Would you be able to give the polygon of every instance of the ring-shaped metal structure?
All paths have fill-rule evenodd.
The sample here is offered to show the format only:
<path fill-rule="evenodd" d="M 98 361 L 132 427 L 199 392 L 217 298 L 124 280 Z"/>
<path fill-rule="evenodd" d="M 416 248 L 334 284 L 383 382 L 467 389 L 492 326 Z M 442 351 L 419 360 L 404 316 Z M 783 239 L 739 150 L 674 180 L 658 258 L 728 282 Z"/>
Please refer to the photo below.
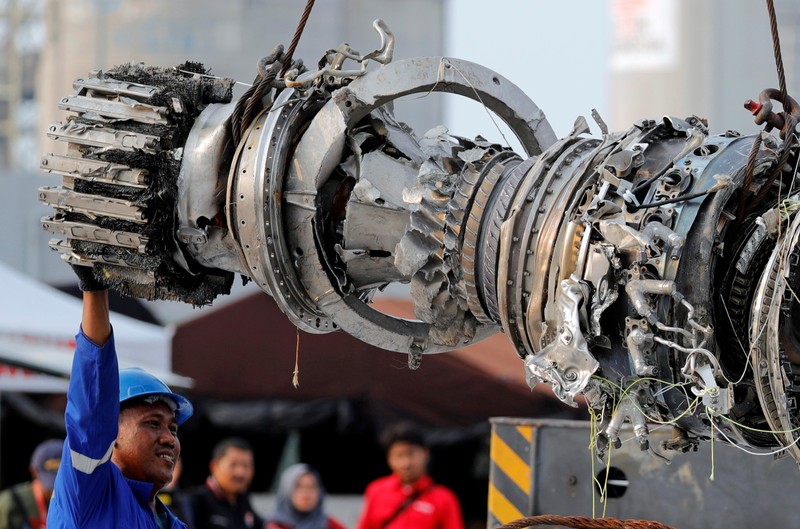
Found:
<path fill-rule="evenodd" d="M 427 323 L 396 318 L 377 311 L 356 296 L 340 291 L 322 253 L 332 250 L 323 248 L 314 228 L 317 194 L 341 160 L 348 130 L 374 109 L 406 95 L 430 92 L 447 92 L 470 98 L 483 104 L 507 124 L 520 141 L 528 155 L 536 155 L 556 141 L 555 134 L 540 109 L 515 85 L 495 72 L 468 61 L 442 57 L 425 57 L 405 60 L 385 65 L 355 80 L 351 84 L 336 91 L 311 122 L 298 145 L 289 166 L 283 194 L 287 238 L 296 255 L 295 265 L 310 302 L 346 332 L 377 347 L 400 352 L 427 353 L 446 351 L 456 347 L 431 343 L 429 336 L 431 326 Z M 464 340 L 464 346 L 494 333 L 497 327 L 479 326 L 473 338 Z"/>
<path fill-rule="evenodd" d="M 277 98 L 270 110 L 264 112 L 256 118 L 247 133 L 237 156 L 238 163 L 232 168 L 231 179 L 234 185 L 230 198 L 232 218 L 247 267 L 247 273 L 260 288 L 269 293 L 294 325 L 309 333 L 326 333 L 335 330 L 334 324 L 309 301 L 295 272 L 293 253 L 284 237 L 281 192 L 290 145 L 298 130 L 307 123 L 319 105 L 312 101 L 298 97 L 294 90 L 284 90 Z"/>

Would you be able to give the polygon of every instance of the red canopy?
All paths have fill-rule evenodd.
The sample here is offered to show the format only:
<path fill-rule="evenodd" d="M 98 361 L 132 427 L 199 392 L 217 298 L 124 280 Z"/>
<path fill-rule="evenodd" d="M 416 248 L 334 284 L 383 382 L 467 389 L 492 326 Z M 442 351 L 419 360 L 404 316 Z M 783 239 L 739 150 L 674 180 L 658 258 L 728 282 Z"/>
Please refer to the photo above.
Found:
<path fill-rule="evenodd" d="M 343 398 L 366 399 L 373 406 L 390 409 L 414 419 L 442 427 L 463 427 L 481 422 L 492 416 L 517 416 L 530 417 L 557 416 L 575 418 L 583 415 L 560 403 L 547 388 L 530 390 L 524 380 L 523 365 L 504 336 L 499 334 L 463 350 L 423 357 L 421 368 L 415 371 L 408 370 L 406 355 L 381 350 L 359 341 L 342 332 L 320 335 L 299 333 L 299 389 L 292 386 L 297 332 L 268 295 L 259 292 L 178 326 L 173 339 L 173 369 L 195 380 L 194 394 L 225 399 L 287 399 L 303 401 L 325 398 Z M 382 300 L 377 303 L 379 310 L 400 316 L 410 316 L 410 304 L 401 300 Z"/>

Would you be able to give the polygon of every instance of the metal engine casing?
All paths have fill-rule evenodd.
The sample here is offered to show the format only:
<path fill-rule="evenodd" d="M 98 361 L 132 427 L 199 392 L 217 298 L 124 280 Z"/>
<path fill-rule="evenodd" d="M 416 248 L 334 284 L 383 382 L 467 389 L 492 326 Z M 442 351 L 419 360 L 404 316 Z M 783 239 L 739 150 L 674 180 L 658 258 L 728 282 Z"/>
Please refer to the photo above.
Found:
<path fill-rule="evenodd" d="M 392 39 L 385 27 L 376 23 L 383 47 L 364 57 L 340 47 L 317 72 L 294 72 L 274 82 L 262 98 L 246 102 L 259 110 L 235 142 L 231 129 L 241 120 L 225 81 L 173 70 L 112 70 L 75 84 L 79 94 L 62 105 L 76 114 L 51 128 L 51 136 L 68 144 L 67 155 L 47 155 L 41 167 L 65 175 L 63 188 L 41 190 L 40 199 L 56 208 L 43 227 L 64 237 L 51 244 L 68 263 L 94 266 L 97 277 L 133 295 L 206 303 L 227 289 L 234 273 L 256 282 L 299 329 L 316 334 L 341 330 L 378 347 L 409 354 L 409 366 L 418 367 L 423 354 L 457 349 L 502 330 L 520 355 L 530 386 L 544 382 L 567 404 L 582 395 L 598 422 L 597 450 L 618 444 L 621 425 L 630 422 L 642 450 L 649 449 L 648 424 L 656 422 L 676 425 L 676 437 L 665 447 L 686 451 L 712 436 L 755 451 L 789 451 L 796 459 L 797 398 L 800 355 L 798 348 L 798 239 L 796 143 L 768 136 L 711 135 L 699 117 L 641 120 L 626 131 L 609 133 L 598 116 L 602 137 L 592 137 L 582 117 L 568 136 L 557 139 L 540 109 L 509 80 L 479 65 L 443 56 L 391 61 Z M 391 103 L 402 96 L 434 92 L 452 93 L 479 101 L 506 123 L 523 145 L 524 154 L 482 139 L 457 138 L 442 126 L 420 135 L 393 116 Z M 410 283 L 416 320 L 403 319 L 372 308 L 372 296 L 392 283 Z M 358 62 L 358 70 L 343 70 L 345 59 Z"/>

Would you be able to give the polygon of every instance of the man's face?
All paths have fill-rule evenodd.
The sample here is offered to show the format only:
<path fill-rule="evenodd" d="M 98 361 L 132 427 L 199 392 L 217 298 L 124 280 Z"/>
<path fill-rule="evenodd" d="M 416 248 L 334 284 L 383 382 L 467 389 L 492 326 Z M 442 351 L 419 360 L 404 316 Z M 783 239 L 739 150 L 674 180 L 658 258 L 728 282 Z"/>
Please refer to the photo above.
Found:
<path fill-rule="evenodd" d="M 127 478 L 139 481 L 153 483 L 157 491 L 171 481 L 173 470 L 180 453 L 180 442 L 177 436 L 177 420 L 167 404 L 160 402 L 149 404 L 144 402 L 131 405 L 120 412 L 119 432 L 114 448 L 112 460 Z"/>
<path fill-rule="evenodd" d="M 211 474 L 224 493 L 232 495 L 244 494 L 248 489 L 253 478 L 254 472 L 254 463 L 252 451 L 232 446 L 227 448 L 223 454 L 217 459 L 212 461 L 210 465 Z"/>
<path fill-rule="evenodd" d="M 423 447 L 405 442 L 395 442 L 389 448 L 387 455 L 387 459 L 388 465 L 393 473 L 400 478 L 401 482 L 405 484 L 412 484 L 425 474 L 429 456 L 428 449 Z"/>

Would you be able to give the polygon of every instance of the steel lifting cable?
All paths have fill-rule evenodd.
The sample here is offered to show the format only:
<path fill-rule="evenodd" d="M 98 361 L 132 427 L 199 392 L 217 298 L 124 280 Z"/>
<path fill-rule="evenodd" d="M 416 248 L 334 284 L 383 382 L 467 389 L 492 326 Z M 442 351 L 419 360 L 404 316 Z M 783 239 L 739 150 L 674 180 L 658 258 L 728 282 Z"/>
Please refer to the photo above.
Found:
<path fill-rule="evenodd" d="M 779 83 L 779 89 L 781 93 L 781 101 L 784 112 L 788 112 L 788 106 L 786 82 L 779 37 L 777 25 L 777 20 L 773 0 L 766 0 L 770 24 L 770 29 L 772 37 L 775 60 Z"/>
<path fill-rule="evenodd" d="M 749 153 L 743 182 L 741 186 L 741 194 L 738 206 L 737 217 L 737 222 L 741 222 L 744 216 L 746 203 L 745 198 L 749 190 L 753 178 L 755 163 L 762 141 L 761 133 L 755 137 L 753 144 Z"/>
<path fill-rule="evenodd" d="M 298 44 L 309 17 L 314 4 L 315 0 L 308 0 L 300 19 L 294 35 L 285 56 L 283 60 L 283 66 L 280 72 L 280 78 L 284 75 L 290 66 L 293 55 Z"/>
<path fill-rule="evenodd" d="M 253 84 L 238 100 L 231 117 L 231 129 L 234 145 L 238 145 L 243 138 L 249 126 L 261 110 L 262 106 L 261 101 L 268 92 L 276 78 L 282 77 L 293 64 L 292 57 L 301 37 L 310 16 L 315 0 L 308 0 L 288 49 L 284 55 L 282 46 L 277 46 L 272 53 L 260 61 L 258 67 L 258 74 Z M 270 65 L 276 61 L 282 64 L 280 73 Z"/>
<path fill-rule="evenodd" d="M 613 518 L 593 518 L 574 516 L 541 515 L 537 516 L 526 517 L 500 526 L 496 529 L 522 529 L 534 526 L 542 525 L 553 526 L 560 526 L 577 529 L 676 529 L 674 528 L 654 521 L 642 520 L 624 520 Z"/>
<path fill-rule="evenodd" d="M 776 15 L 773 0 L 766 0 L 774 53 L 779 84 L 779 90 L 784 113 L 789 120 L 790 115 L 787 89 Z M 753 176 L 756 158 L 762 142 L 760 134 L 755 139 L 748 157 L 745 174 L 741 190 L 737 215 L 737 222 L 741 222 L 745 213 L 745 200 L 749 193 L 749 189 Z M 782 156 L 775 170 L 753 201 L 753 206 L 757 205 L 766 195 L 770 186 L 781 172 L 784 165 L 788 159 L 791 144 L 794 140 L 794 127 L 798 123 L 792 123 L 793 126 L 788 128 L 790 133 L 785 139 Z"/>
<path fill-rule="evenodd" d="M 278 46 L 272 54 L 262 59 L 259 63 L 259 74 L 253 84 L 239 99 L 236 104 L 231 116 L 231 132 L 233 137 L 234 145 L 238 145 L 243 137 L 253 118 L 257 115 L 262 97 L 265 95 L 271 86 L 271 82 L 276 78 L 276 71 L 264 70 L 261 65 L 275 60 L 279 57 L 283 50 L 282 46 Z"/>

